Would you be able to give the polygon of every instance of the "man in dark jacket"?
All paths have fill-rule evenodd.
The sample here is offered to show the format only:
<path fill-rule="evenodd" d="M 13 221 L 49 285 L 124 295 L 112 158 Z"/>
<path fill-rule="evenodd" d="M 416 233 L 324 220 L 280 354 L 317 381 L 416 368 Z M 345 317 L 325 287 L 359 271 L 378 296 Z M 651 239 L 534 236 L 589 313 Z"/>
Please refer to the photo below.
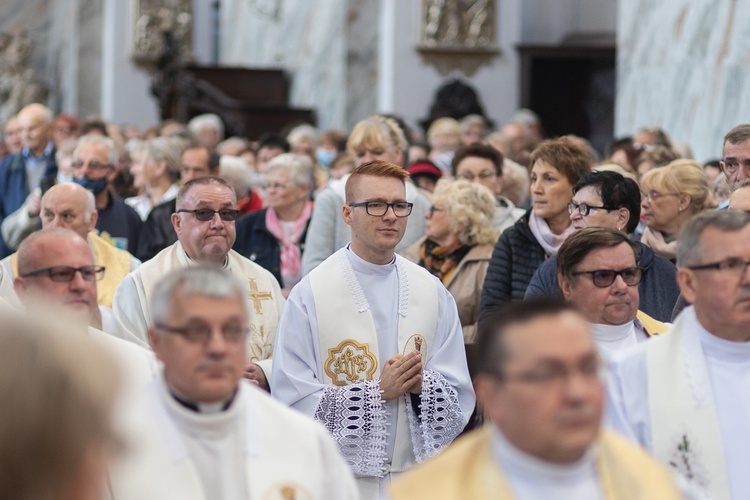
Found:
<path fill-rule="evenodd" d="M 41 192 L 34 192 L 36 188 L 44 185 L 48 187 L 52 185 L 57 174 L 57 165 L 55 159 L 55 149 L 51 137 L 53 115 L 50 109 L 36 102 L 25 107 L 18 113 L 18 121 L 23 147 L 21 153 L 5 156 L 0 162 L 0 222 L 21 207 L 32 192 L 35 197 L 28 207 L 31 216 L 37 216 L 39 211 Z M 0 237 L 0 257 L 5 257 L 12 252 Z"/>

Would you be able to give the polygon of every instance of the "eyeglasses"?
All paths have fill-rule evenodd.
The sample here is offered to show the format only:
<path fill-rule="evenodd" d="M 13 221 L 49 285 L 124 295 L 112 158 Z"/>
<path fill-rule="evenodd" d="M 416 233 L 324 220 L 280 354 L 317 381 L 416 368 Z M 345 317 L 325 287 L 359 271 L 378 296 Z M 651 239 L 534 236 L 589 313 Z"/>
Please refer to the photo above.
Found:
<path fill-rule="evenodd" d="M 77 272 L 80 272 L 82 279 L 86 281 L 99 281 L 104 277 L 105 267 L 101 266 L 90 265 L 90 266 L 73 267 L 69 266 L 54 266 L 37 270 L 21 275 L 24 278 L 46 274 L 52 281 L 59 282 L 69 282 L 73 280 Z"/>
<path fill-rule="evenodd" d="M 547 363 L 535 368 L 514 373 L 491 373 L 495 377 L 505 383 L 519 383 L 531 385 L 547 390 L 559 390 L 565 387 L 566 383 L 576 374 L 580 375 L 585 381 L 590 382 L 600 381 L 606 375 L 606 368 L 597 355 L 585 357 L 577 366 L 572 367 L 559 363 Z"/>
<path fill-rule="evenodd" d="M 277 189 L 285 189 L 291 187 L 292 187 L 296 184 L 292 183 L 284 184 L 278 183 L 267 183 L 263 185 L 264 190 Z"/>
<path fill-rule="evenodd" d="M 647 201 L 651 202 L 656 200 L 663 196 L 671 195 L 678 196 L 682 193 L 678 192 L 669 192 L 661 193 L 656 191 L 652 191 L 648 193 L 641 192 L 642 201 Z"/>
<path fill-rule="evenodd" d="M 192 213 L 198 221 L 207 222 L 213 220 L 215 214 L 219 214 L 220 220 L 227 222 L 235 221 L 240 214 L 240 211 L 235 209 L 223 209 L 219 210 L 203 209 L 197 209 L 191 210 L 185 209 L 176 210 L 179 213 Z"/>
<path fill-rule="evenodd" d="M 413 203 L 407 202 L 401 202 L 389 203 L 378 201 L 373 201 L 371 202 L 366 202 L 350 203 L 349 206 L 353 208 L 364 206 L 368 215 L 378 217 L 385 216 L 389 208 L 392 208 L 394 213 L 398 217 L 407 217 L 412 213 Z"/>
<path fill-rule="evenodd" d="M 724 272 L 740 274 L 745 272 L 746 267 L 750 265 L 750 261 L 746 261 L 737 257 L 731 257 L 721 261 L 704 264 L 689 266 L 684 266 L 688 269 L 693 270 L 716 270 Z"/>
<path fill-rule="evenodd" d="M 489 179 L 497 176 L 497 172 L 489 170 L 485 170 L 476 175 L 472 172 L 468 172 L 457 175 L 458 179 L 466 180 L 472 182 L 476 178 L 483 180 Z"/>
<path fill-rule="evenodd" d="M 114 168 L 114 164 L 105 164 L 93 161 L 89 161 L 87 164 L 90 170 L 95 171 L 102 171 Z M 83 167 L 86 163 L 80 161 L 76 161 L 71 163 L 71 167 L 75 169 L 79 169 Z"/>
<path fill-rule="evenodd" d="M 567 206 L 569 214 L 573 214 L 577 210 L 580 215 L 585 217 L 589 215 L 592 209 L 601 210 L 605 210 L 609 211 L 614 209 L 609 207 L 603 206 L 592 206 L 585 203 L 579 204 L 571 201 Z"/>
<path fill-rule="evenodd" d="M 429 212 L 431 217 L 433 216 L 435 212 L 441 212 L 445 211 L 445 209 L 436 207 L 437 206 L 432 205 L 429 209 Z"/>
<path fill-rule="evenodd" d="M 574 276 L 582 275 L 584 274 L 591 275 L 594 285 L 601 288 L 605 288 L 613 284 L 617 276 L 621 276 L 627 286 L 634 286 L 639 284 L 642 279 L 642 268 L 633 267 L 618 271 L 612 270 L 576 271 L 571 274 Z"/>
<path fill-rule="evenodd" d="M 155 323 L 156 328 L 166 331 L 166 332 L 182 336 L 187 341 L 193 343 L 206 343 L 210 338 L 214 329 L 210 324 L 199 322 L 195 322 L 182 327 L 171 326 L 163 323 Z M 225 341 L 235 343 L 239 342 L 244 339 L 249 330 L 246 326 L 238 324 L 231 323 L 223 325 L 219 329 Z"/>

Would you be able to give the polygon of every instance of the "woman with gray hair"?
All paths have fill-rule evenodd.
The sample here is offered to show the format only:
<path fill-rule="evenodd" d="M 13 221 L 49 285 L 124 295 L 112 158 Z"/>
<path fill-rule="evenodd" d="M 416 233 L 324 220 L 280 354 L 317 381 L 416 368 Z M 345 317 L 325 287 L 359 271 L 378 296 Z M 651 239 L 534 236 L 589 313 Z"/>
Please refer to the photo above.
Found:
<path fill-rule="evenodd" d="M 134 179 L 134 187 L 140 190 L 140 194 L 126 199 L 126 203 L 136 210 L 142 220 L 146 220 L 153 207 L 175 198 L 179 189 L 178 182 L 180 176 L 181 162 L 181 156 L 186 144 L 179 139 L 162 137 L 158 137 L 144 142 L 134 147 L 131 153 L 132 161 L 131 172 Z"/>
<path fill-rule="evenodd" d="M 313 206 L 309 196 L 314 185 L 313 176 L 313 164 L 308 156 L 289 153 L 276 156 L 267 166 L 267 181 L 265 185 L 267 208 L 245 215 L 236 222 L 237 237 L 233 249 L 270 271 L 281 284 L 284 297 L 301 279 L 301 257 Z"/>
<path fill-rule="evenodd" d="M 488 266 L 499 232 L 494 223 L 496 201 L 491 190 L 483 185 L 463 180 L 452 181 L 440 180 L 433 194 L 433 204 L 425 218 L 425 236 L 402 252 L 404 257 L 424 267 L 439 279 L 452 294 L 456 302 L 463 331 L 465 343 L 472 343 L 476 335 L 482 289 Z"/>

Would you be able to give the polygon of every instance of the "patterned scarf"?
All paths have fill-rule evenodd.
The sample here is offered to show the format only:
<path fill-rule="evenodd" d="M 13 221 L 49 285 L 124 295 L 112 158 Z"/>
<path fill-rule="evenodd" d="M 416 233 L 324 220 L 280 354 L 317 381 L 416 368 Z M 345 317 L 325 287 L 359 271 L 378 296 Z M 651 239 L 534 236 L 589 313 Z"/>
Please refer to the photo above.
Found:
<path fill-rule="evenodd" d="M 300 239 L 305 230 L 307 222 L 310 218 L 313 205 L 313 202 L 307 202 L 300 217 L 294 223 L 294 230 L 290 238 L 286 239 L 277 215 L 274 209 L 268 208 L 266 212 L 266 226 L 270 233 L 278 240 L 281 245 L 281 268 L 282 286 L 287 287 L 286 284 L 298 279 L 300 273 L 301 259 L 301 252 L 299 246 Z"/>
<path fill-rule="evenodd" d="M 453 273 L 460 262 L 470 250 L 469 246 L 464 245 L 451 249 L 442 247 L 433 241 L 426 238 L 420 249 L 420 255 L 419 264 L 441 280 L 444 285 L 449 281 Z"/>

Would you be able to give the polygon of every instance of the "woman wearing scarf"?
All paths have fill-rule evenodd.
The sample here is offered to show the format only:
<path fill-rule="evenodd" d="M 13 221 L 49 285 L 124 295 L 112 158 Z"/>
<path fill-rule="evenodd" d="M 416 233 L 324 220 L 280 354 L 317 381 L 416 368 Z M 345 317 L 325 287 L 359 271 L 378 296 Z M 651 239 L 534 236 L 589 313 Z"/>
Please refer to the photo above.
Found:
<path fill-rule="evenodd" d="M 535 271 L 547 257 L 554 255 L 567 237 L 573 231 L 567 207 L 573 196 L 573 188 L 582 174 L 590 170 L 592 161 L 590 153 L 581 141 L 566 137 L 541 142 L 531 155 L 531 181 L 530 190 L 533 207 L 513 226 L 504 231 L 495 247 L 488 269 L 482 296 L 481 311 L 482 318 L 493 307 L 507 302 L 523 300 L 526 289 Z"/>
<path fill-rule="evenodd" d="M 236 223 L 237 236 L 233 249 L 270 271 L 280 283 L 285 297 L 289 294 L 289 290 L 301 280 L 301 260 L 307 228 L 310 220 L 313 205 L 309 198 L 313 184 L 313 166 L 310 157 L 288 153 L 279 155 L 270 161 L 266 169 L 267 179 L 265 186 L 267 208 L 242 216 Z"/>
<path fill-rule="evenodd" d="M 490 258 L 499 233 L 494 224 L 495 200 L 493 193 L 485 186 L 464 180 L 452 181 L 440 180 L 434 192 L 432 208 L 425 216 L 425 236 L 403 251 L 403 256 L 425 268 L 439 278 L 455 299 L 463 331 L 465 343 L 472 343 L 476 335 L 481 293 Z"/>

